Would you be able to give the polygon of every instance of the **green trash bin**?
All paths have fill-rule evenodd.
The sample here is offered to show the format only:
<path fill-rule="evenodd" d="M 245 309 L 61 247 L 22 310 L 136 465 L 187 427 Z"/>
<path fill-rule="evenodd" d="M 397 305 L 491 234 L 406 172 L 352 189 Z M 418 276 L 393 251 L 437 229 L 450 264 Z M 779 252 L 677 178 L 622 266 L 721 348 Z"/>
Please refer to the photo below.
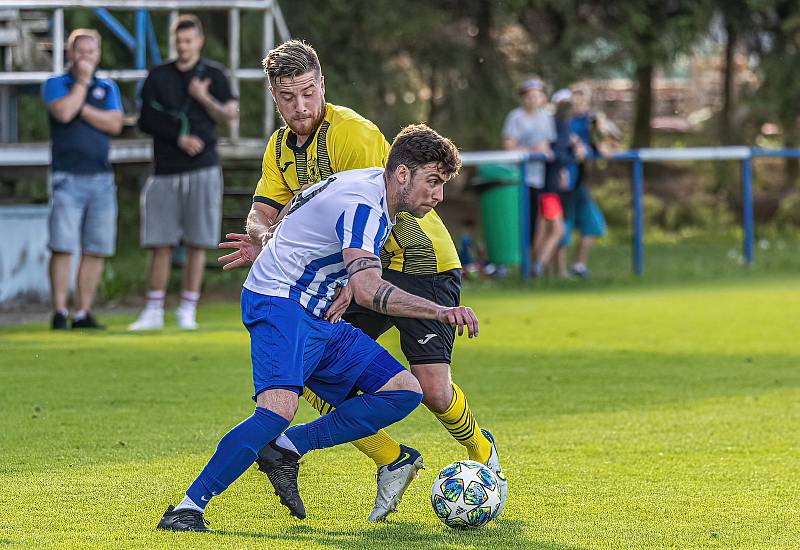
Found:
<path fill-rule="evenodd" d="M 520 173 L 518 165 L 485 164 L 479 165 L 475 184 L 479 195 L 483 234 L 489 262 L 506 265 L 520 264 L 520 230 L 519 185 Z"/>

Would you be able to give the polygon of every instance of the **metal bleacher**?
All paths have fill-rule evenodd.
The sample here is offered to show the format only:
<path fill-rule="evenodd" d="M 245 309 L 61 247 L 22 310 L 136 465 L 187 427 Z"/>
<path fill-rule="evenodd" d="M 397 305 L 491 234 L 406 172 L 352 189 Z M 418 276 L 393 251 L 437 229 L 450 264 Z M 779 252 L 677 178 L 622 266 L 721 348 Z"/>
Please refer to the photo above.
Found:
<path fill-rule="evenodd" d="M 151 63 L 159 63 L 161 59 L 149 12 L 153 10 L 168 11 L 172 21 L 178 16 L 179 10 L 200 11 L 209 10 L 226 11 L 228 18 L 228 73 L 234 92 L 238 94 L 240 81 L 262 81 L 264 76 L 261 68 L 244 68 L 240 66 L 240 27 L 242 11 L 257 12 L 263 20 L 262 48 L 265 53 L 274 46 L 276 29 L 281 40 L 287 40 L 290 36 L 277 1 L 273 0 L 66 0 L 36 0 L 27 2 L 0 0 L 0 48 L 3 57 L 0 75 L 0 118 L 3 122 L 4 133 L 0 135 L 0 143 L 15 142 L 11 122 L 15 126 L 13 98 L 15 87 L 40 83 L 52 75 L 64 70 L 64 9 L 92 9 L 100 24 L 106 26 L 118 39 L 134 53 L 134 67 L 120 70 L 98 71 L 100 76 L 111 78 L 119 82 L 141 81 L 146 77 L 149 57 Z M 270 135 L 274 128 L 274 108 L 270 94 L 264 94 L 264 135 Z M 135 12 L 135 28 L 132 34 L 111 13 L 116 10 Z M 236 125 L 231 131 L 231 148 L 235 149 L 240 140 L 239 129 Z M 0 165 L 8 165 L 14 160 L 7 158 L 10 154 L 0 149 Z M 129 160 L 144 149 L 134 147 L 121 155 Z M 174 54 L 170 40 L 170 57 Z M 117 149 L 124 148 L 125 144 L 120 144 Z M 250 151 L 246 144 L 243 150 Z"/>
<path fill-rule="evenodd" d="M 0 0 L 0 170 L 5 181 L 26 168 L 46 168 L 50 163 L 49 142 L 18 143 L 17 95 L 22 89 L 30 93 L 30 88 L 63 71 L 65 37 L 68 32 L 64 27 L 64 11 L 72 9 L 92 10 L 98 26 L 104 26 L 133 53 L 133 67 L 114 70 L 98 71 L 98 75 L 122 82 L 140 82 L 146 77 L 148 67 L 162 62 L 151 17 L 150 11 L 168 12 L 171 23 L 181 12 L 225 11 L 228 21 L 228 48 L 227 71 L 234 93 L 239 94 L 241 81 L 264 81 L 262 68 L 242 67 L 240 63 L 241 14 L 260 17 L 263 23 L 262 49 L 265 53 L 275 45 L 276 32 L 281 41 L 289 39 L 290 35 L 277 0 L 43 0 L 21 1 Z M 242 137 L 238 123 L 230 127 L 230 136 L 220 139 L 219 152 L 227 172 L 251 169 L 264 153 L 265 137 L 272 133 L 275 123 L 275 110 L 271 94 L 264 93 L 263 135 Z M 111 161 L 115 164 L 149 163 L 152 158 L 152 145 L 150 139 L 113 139 Z M 241 225 L 242 214 L 237 212 L 241 198 L 252 194 L 252 186 L 245 188 L 226 186 L 226 197 L 237 206 L 224 215 L 230 226 Z M 134 13 L 134 29 L 130 31 L 113 15 L 122 11 Z M 174 57 L 174 45 L 168 40 L 170 57 Z M 131 119 L 135 120 L 135 113 L 129 113 Z"/>

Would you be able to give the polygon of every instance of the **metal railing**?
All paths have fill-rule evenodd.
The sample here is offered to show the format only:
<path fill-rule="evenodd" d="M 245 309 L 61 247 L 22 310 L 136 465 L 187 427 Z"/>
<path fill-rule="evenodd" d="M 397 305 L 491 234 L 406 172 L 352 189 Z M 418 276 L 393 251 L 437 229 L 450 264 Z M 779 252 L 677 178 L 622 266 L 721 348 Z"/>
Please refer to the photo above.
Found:
<path fill-rule="evenodd" d="M 743 233 L 742 252 L 745 263 L 750 266 L 754 261 L 754 228 L 752 183 L 753 179 L 752 159 L 757 158 L 800 158 L 800 149 L 765 149 L 742 146 L 722 147 L 668 148 L 655 148 L 632 150 L 617 153 L 605 160 L 631 162 L 631 199 L 632 221 L 631 233 L 632 257 L 632 270 L 635 275 L 642 275 L 644 271 L 644 220 L 643 209 L 644 175 L 643 163 L 650 162 L 739 160 L 741 164 L 742 224 Z M 530 189 L 526 183 L 526 163 L 533 161 L 545 161 L 545 155 L 508 151 L 462 152 L 462 165 L 475 166 L 483 164 L 518 164 L 520 168 L 520 241 L 521 277 L 526 280 L 529 270 L 530 224 Z"/>
<path fill-rule="evenodd" d="M 618 152 L 606 160 L 631 163 L 631 212 L 632 272 L 638 276 L 644 273 L 644 224 L 643 205 L 644 183 L 644 162 L 651 162 L 739 160 L 741 165 L 742 223 L 743 234 L 742 252 L 745 263 L 750 266 L 754 261 L 753 173 L 752 162 L 753 158 L 800 158 L 800 149 L 765 149 L 742 146 L 727 147 L 655 148 Z M 522 277 L 527 278 L 529 265 L 530 227 L 530 189 L 526 183 L 526 163 L 533 161 L 545 161 L 545 155 L 506 151 L 461 152 L 461 158 L 463 166 L 477 166 L 483 164 L 517 164 L 520 168 L 520 256 Z M 0 144 L 0 167 L 47 167 L 50 163 L 50 148 L 48 143 Z M 113 140 L 110 156 L 111 163 L 144 163 L 152 160 L 152 142 L 148 139 Z M 266 143 L 266 137 L 262 139 L 246 139 L 233 143 L 226 140 L 220 140 L 220 156 L 224 159 L 261 159 Z"/>

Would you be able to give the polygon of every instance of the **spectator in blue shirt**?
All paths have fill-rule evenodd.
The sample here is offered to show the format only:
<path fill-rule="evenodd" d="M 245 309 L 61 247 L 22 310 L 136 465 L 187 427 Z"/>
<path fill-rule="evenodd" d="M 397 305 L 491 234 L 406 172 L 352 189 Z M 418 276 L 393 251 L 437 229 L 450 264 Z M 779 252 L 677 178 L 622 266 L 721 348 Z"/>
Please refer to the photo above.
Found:
<path fill-rule="evenodd" d="M 115 253 L 117 208 L 114 176 L 109 160 L 110 136 L 118 134 L 122 128 L 122 110 L 119 91 L 114 82 L 96 77 L 95 71 L 100 58 L 101 37 L 95 30 L 77 29 L 69 35 L 67 47 L 68 71 L 45 81 L 42 87 L 42 95 L 48 111 L 51 139 L 49 246 L 51 253 L 49 268 L 53 308 L 51 328 L 55 330 L 66 329 L 68 319 L 67 300 L 72 253 L 80 253 L 80 258 L 71 328 L 103 328 L 91 314 L 91 308 L 102 272 L 104 259 Z"/>
<path fill-rule="evenodd" d="M 565 208 L 565 233 L 561 243 L 561 249 L 559 253 L 559 269 L 563 274 L 586 278 L 591 275 L 587 266 L 590 250 L 595 240 L 605 234 L 605 221 L 601 211 L 591 195 L 590 189 L 585 180 L 586 169 L 584 163 L 578 163 L 575 184 L 571 192 L 571 200 L 569 208 Z M 596 113 L 590 110 L 591 88 L 584 84 L 576 84 L 572 89 L 574 108 L 570 126 L 571 132 L 578 137 L 586 149 L 605 158 L 609 158 L 613 153 L 616 144 L 621 138 L 618 128 L 601 113 Z M 566 247 L 570 245 L 572 230 L 577 230 L 580 236 L 574 260 L 567 273 Z"/>

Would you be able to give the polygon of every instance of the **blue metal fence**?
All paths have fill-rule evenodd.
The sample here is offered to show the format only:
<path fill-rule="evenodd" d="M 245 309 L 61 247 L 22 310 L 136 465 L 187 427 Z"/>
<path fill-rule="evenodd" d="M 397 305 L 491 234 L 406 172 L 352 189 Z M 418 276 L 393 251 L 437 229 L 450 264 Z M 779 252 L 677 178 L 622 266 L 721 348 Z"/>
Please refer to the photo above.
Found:
<path fill-rule="evenodd" d="M 745 263 L 750 266 L 754 261 L 754 220 L 753 215 L 752 158 L 800 158 L 800 149 L 764 149 L 741 146 L 726 147 L 658 148 L 631 150 L 617 153 L 605 160 L 631 162 L 631 196 L 632 218 L 631 236 L 632 244 L 632 272 L 641 276 L 644 271 L 644 226 L 643 205 L 644 183 L 644 162 L 652 162 L 714 160 L 737 160 L 741 161 L 742 227 L 743 232 L 742 249 Z M 492 163 L 518 164 L 520 168 L 520 230 L 521 274 L 523 279 L 527 279 L 529 270 L 530 220 L 529 188 L 526 183 L 526 164 L 532 161 L 545 161 L 545 155 L 506 151 L 488 152 L 466 152 L 462 154 L 462 164 L 467 165 L 476 165 Z M 598 156 L 587 160 L 598 160 Z"/>

